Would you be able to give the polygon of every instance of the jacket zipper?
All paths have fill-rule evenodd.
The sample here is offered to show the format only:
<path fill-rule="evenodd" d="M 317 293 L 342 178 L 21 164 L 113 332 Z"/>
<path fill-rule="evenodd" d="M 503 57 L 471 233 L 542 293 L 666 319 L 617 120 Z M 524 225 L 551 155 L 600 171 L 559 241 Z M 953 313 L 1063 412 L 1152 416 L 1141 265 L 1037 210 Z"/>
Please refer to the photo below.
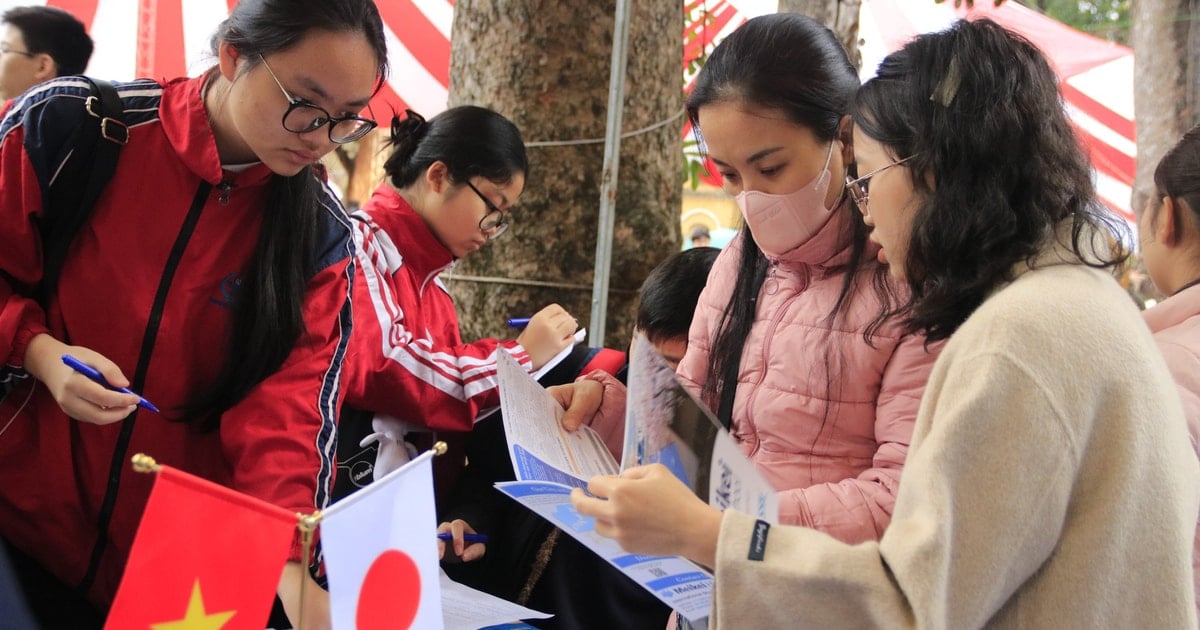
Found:
<path fill-rule="evenodd" d="M 775 337 L 775 332 L 783 317 L 793 302 L 808 289 L 810 282 L 810 274 L 807 266 L 803 266 L 799 271 L 801 278 L 800 286 L 776 311 L 772 318 L 763 343 L 760 358 L 760 375 L 755 383 L 746 404 L 745 426 L 749 431 L 748 437 L 753 440 L 752 447 L 747 456 L 752 456 L 759 451 L 761 444 L 756 423 L 752 421 L 753 406 L 767 373 L 766 367 L 768 363 L 770 340 Z M 762 291 L 766 291 L 767 283 L 776 283 L 773 292 L 779 287 L 776 275 L 778 263 L 773 261 L 770 273 Z"/>
<path fill-rule="evenodd" d="M 202 180 L 195 194 L 184 222 L 171 250 L 160 280 L 143 338 L 136 369 L 130 387 L 135 391 L 143 391 L 150 360 L 152 356 L 168 293 L 185 250 L 193 234 L 207 199 L 213 188 L 212 184 Z M 120 477 L 128 459 L 127 453 L 138 413 L 136 409 L 124 420 L 113 452 L 104 497 L 98 517 L 98 531 L 89 562 L 87 571 L 79 586 L 80 592 L 87 593 L 94 583 L 103 554 L 107 547 L 107 537 L 118 492 Z"/>

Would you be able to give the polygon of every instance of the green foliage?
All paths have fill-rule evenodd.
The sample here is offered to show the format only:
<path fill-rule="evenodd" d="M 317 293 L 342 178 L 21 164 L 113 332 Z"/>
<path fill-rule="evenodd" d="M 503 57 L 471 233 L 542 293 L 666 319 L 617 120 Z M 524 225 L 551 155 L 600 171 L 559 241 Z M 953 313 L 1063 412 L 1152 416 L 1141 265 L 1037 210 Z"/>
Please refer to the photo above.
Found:
<path fill-rule="evenodd" d="M 1024 0 L 1020 3 L 1034 8 L 1055 19 L 1074 28 L 1125 46 L 1130 44 L 1130 15 L 1132 0 Z"/>

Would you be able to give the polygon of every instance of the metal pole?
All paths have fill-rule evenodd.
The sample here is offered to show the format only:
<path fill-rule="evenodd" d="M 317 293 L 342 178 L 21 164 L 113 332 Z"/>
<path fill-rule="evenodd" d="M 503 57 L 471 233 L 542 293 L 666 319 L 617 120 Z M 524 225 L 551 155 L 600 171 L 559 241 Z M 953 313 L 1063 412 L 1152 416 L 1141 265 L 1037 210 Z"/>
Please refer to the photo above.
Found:
<path fill-rule="evenodd" d="M 628 35 L 631 0 L 617 0 L 614 27 L 604 153 L 594 275 L 591 318 L 589 330 L 592 345 L 604 346 L 606 330 L 607 297 L 611 270 L 612 242 L 615 218 L 615 203 L 618 180 L 624 93 L 626 81 Z"/>

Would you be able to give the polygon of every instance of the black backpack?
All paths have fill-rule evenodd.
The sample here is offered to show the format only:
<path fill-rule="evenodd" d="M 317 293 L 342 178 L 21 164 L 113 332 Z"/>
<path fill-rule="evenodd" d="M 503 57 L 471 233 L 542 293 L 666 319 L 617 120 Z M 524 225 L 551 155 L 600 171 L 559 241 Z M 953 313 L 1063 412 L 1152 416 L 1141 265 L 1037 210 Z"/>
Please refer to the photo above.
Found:
<path fill-rule="evenodd" d="M 81 77 L 90 84 L 91 93 L 85 102 L 85 115 L 70 136 L 67 145 L 72 150 L 47 192 L 39 225 L 43 246 L 43 279 L 35 296 L 44 308 L 54 293 L 67 252 L 78 231 L 87 220 L 102 191 L 114 175 L 120 151 L 128 140 L 129 132 L 123 120 L 124 110 L 122 102 L 112 83 Z"/>
<path fill-rule="evenodd" d="M 69 137 L 70 154 L 50 186 L 43 201 L 43 214 L 38 226 L 43 246 L 43 279 L 32 295 L 45 309 L 56 288 L 61 270 L 69 248 L 79 230 L 87 220 L 102 191 L 114 175 L 120 151 L 128 140 L 128 129 L 123 120 L 124 110 L 122 102 L 112 83 L 81 77 L 90 84 L 90 95 L 85 102 L 86 114 Z M 0 383 L 0 400 L 9 394 L 18 381 L 11 380 Z"/>

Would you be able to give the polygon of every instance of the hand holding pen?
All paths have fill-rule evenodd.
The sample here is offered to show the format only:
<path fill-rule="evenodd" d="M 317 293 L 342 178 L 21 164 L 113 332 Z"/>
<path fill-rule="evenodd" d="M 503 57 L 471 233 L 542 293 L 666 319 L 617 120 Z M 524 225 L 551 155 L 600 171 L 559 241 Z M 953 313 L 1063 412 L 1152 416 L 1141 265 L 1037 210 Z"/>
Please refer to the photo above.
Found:
<path fill-rule="evenodd" d="M 70 367 L 61 359 L 64 354 L 70 355 L 99 374 L 107 384 L 125 387 L 130 385 L 119 366 L 103 355 L 89 348 L 67 344 L 46 333 L 33 336 L 26 348 L 24 358 L 24 370 L 41 384 L 67 416 L 79 421 L 99 425 L 111 424 L 127 418 L 142 400 L 138 395 L 110 389 Z"/>
<path fill-rule="evenodd" d="M 68 377 L 56 388 L 47 384 L 62 410 L 76 420 L 98 425 L 105 425 L 125 419 L 139 406 L 158 413 L 158 408 L 129 389 L 111 384 L 97 368 L 69 354 L 60 354 L 61 364 L 71 368 L 71 373 L 85 378 L 88 383 Z M 108 364 L 108 360 L 97 354 L 88 352 L 84 348 L 70 348 L 94 355 L 89 361 L 96 365 Z M 114 380 L 125 380 L 116 366 L 104 366 L 115 372 Z M 100 390 L 94 385 L 100 385 Z"/>
<path fill-rule="evenodd" d="M 532 316 L 524 327 L 517 340 L 528 353 L 535 370 L 557 355 L 561 351 L 574 343 L 574 335 L 578 325 L 577 320 L 558 304 L 552 304 L 545 307 Z M 518 319 L 513 319 L 512 323 L 519 323 Z"/>
<path fill-rule="evenodd" d="M 468 562 L 476 560 L 482 557 L 486 551 L 487 536 L 476 533 L 470 524 L 460 519 L 449 522 L 444 522 L 439 525 L 437 535 L 440 558 L 448 562 Z"/>

